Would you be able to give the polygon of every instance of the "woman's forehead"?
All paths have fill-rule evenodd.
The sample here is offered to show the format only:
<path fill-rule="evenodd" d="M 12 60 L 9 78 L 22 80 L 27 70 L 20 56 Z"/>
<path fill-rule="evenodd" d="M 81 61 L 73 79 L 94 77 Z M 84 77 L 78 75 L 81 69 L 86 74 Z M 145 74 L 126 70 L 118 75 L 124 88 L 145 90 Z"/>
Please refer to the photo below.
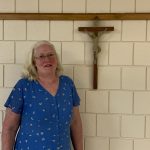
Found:
<path fill-rule="evenodd" d="M 39 53 L 50 52 L 55 52 L 54 46 L 53 48 L 52 46 L 46 44 L 42 44 L 44 45 L 41 45 L 35 49 L 35 53 Z"/>

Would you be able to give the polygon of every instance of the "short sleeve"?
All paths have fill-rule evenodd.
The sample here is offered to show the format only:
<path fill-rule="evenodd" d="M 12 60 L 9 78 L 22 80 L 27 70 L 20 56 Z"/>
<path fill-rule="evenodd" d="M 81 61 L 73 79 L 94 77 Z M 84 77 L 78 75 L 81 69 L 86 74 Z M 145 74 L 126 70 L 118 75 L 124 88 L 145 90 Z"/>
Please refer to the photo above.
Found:
<path fill-rule="evenodd" d="M 75 86 L 72 80 L 72 92 L 73 102 L 73 106 L 79 106 L 80 104 L 80 99 Z"/>
<path fill-rule="evenodd" d="M 23 89 L 22 80 L 24 79 L 22 79 L 18 81 L 11 92 L 5 104 L 4 105 L 4 106 L 9 108 L 14 112 L 20 114 L 22 113 L 23 105 Z"/>

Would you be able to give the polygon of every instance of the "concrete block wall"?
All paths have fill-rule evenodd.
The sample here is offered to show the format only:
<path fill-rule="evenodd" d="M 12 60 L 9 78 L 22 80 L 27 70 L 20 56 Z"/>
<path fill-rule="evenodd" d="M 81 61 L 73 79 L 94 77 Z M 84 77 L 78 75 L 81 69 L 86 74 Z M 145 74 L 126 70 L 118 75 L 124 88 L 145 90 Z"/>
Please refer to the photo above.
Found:
<path fill-rule="evenodd" d="M 115 31 L 103 34 L 100 39 L 99 43 L 102 50 L 98 57 L 98 90 L 92 90 L 92 43 L 87 34 L 78 31 L 78 26 L 92 26 L 93 22 L 91 21 L 56 21 L 46 20 L 42 21 L 38 20 L 34 21 L 30 20 L 0 20 L 0 134 L 2 127 L 2 123 L 5 113 L 5 109 L 3 105 L 16 81 L 20 78 L 20 74 L 28 52 L 36 41 L 41 40 L 50 40 L 55 46 L 64 69 L 64 74 L 70 76 L 74 81 L 81 99 L 81 103 L 80 110 L 83 124 L 84 134 L 84 150 L 150 150 L 150 65 L 150 20 L 123 20 L 101 21 L 99 22 L 100 26 L 114 26 Z M 0 13 L 7 12 L 16 13 L 16 12 L 53 13 L 112 13 L 117 12 L 121 13 L 126 12 L 150 12 L 150 0 L 61 0 L 0 0 Z"/>

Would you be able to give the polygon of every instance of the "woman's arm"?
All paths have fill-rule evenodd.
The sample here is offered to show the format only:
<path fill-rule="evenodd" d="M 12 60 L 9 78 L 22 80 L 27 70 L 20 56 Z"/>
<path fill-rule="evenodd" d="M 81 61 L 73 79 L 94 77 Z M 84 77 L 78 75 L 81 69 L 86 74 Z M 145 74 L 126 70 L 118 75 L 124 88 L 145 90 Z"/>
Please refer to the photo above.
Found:
<path fill-rule="evenodd" d="M 75 150 L 83 150 L 83 140 L 82 125 L 81 118 L 80 116 L 79 109 L 78 107 L 74 107 L 73 110 L 73 119 L 71 125 L 71 137 L 74 149 Z"/>
<path fill-rule="evenodd" d="M 20 122 L 20 115 L 16 113 L 12 112 L 10 108 L 7 108 L 6 111 L 5 119 L 4 119 L 2 131 L 2 150 L 13 150 L 13 147 L 15 142 L 15 138 Z"/>

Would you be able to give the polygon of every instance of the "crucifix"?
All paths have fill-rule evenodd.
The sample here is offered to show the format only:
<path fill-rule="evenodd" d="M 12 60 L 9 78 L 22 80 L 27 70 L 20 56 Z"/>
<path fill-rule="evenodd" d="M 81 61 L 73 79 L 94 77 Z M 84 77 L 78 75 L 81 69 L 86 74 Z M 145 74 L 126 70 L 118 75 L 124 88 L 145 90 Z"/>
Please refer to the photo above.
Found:
<path fill-rule="evenodd" d="M 98 27 L 98 21 L 96 18 L 94 22 L 94 27 L 79 27 L 78 30 L 81 31 L 86 32 L 91 38 L 93 42 L 93 89 L 97 89 L 98 72 L 98 68 L 97 64 L 98 60 L 98 55 L 101 51 L 101 49 L 99 45 L 99 38 L 101 34 L 99 33 L 102 33 L 106 31 L 114 31 L 114 27 Z"/>

